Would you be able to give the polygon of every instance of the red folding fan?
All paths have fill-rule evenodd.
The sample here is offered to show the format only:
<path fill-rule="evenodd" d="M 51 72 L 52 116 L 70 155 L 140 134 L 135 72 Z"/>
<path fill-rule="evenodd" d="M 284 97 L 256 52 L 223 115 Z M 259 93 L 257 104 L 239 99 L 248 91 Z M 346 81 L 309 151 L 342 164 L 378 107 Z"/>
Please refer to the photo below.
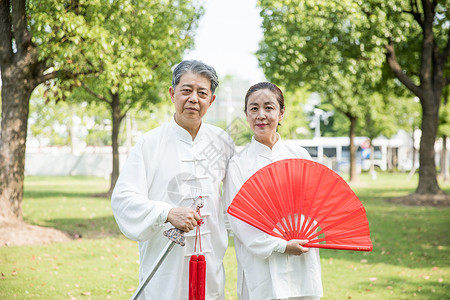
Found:
<path fill-rule="evenodd" d="M 365 251 L 371 251 L 373 247 L 370 238 L 369 226 L 364 207 L 355 194 L 344 180 L 335 172 L 323 165 L 309 160 L 301 159 L 287 159 L 272 163 L 260 169 L 245 182 L 233 200 L 227 211 L 231 215 L 273 236 L 287 240 L 296 239 L 305 239 L 310 241 L 304 247 L 310 247 Z"/>

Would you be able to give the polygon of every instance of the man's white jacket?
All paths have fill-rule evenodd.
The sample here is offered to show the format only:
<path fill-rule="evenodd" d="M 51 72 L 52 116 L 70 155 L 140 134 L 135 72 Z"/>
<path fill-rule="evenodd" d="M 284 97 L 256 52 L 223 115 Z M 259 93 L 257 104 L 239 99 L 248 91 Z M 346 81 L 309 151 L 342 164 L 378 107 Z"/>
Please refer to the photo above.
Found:
<path fill-rule="evenodd" d="M 111 201 L 112 210 L 120 230 L 130 239 L 138 241 L 140 260 L 140 281 L 145 280 L 154 262 L 168 241 L 162 232 L 174 226 L 166 222 L 169 210 L 174 207 L 190 207 L 196 197 L 202 196 L 206 205 L 200 211 L 204 223 L 201 227 L 201 246 L 206 259 L 206 299 L 223 299 L 225 276 L 222 262 L 228 242 L 223 216 L 224 208 L 221 198 L 221 184 L 224 179 L 228 162 L 234 151 L 234 145 L 230 137 L 220 128 L 203 123 L 195 139 L 172 119 L 172 121 L 146 133 L 138 142 L 129 154 L 115 187 Z M 140 299 L 171 299 L 175 300 L 188 299 L 188 264 L 190 257 L 194 253 L 195 229 L 185 235 L 187 244 L 183 247 L 176 245 L 145 289 Z"/>

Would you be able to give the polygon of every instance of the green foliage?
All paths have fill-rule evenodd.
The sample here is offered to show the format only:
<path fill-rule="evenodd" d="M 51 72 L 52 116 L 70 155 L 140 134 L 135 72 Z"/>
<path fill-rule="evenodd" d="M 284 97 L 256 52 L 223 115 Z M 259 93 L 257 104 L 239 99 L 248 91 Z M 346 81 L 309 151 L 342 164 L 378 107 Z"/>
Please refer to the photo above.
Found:
<path fill-rule="evenodd" d="M 111 144 L 111 138 L 110 133 L 111 125 L 108 116 L 108 112 L 104 105 L 84 102 L 80 103 L 75 103 L 70 95 L 66 101 L 62 101 L 55 105 L 49 105 L 43 96 L 43 87 L 38 87 L 34 92 L 30 100 L 29 129 L 28 139 L 35 138 L 41 146 L 56 146 L 73 145 L 74 139 L 78 142 L 84 143 L 89 146 L 103 146 Z"/>
<path fill-rule="evenodd" d="M 43 96 L 43 87 L 36 89 L 31 98 L 28 133 L 28 139 L 34 139 L 38 141 L 41 146 L 64 146 L 71 145 L 73 136 L 71 134 L 72 131 L 77 141 L 88 146 L 107 146 L 111 145 L 111 128 L 110 113 L 103 103 L 90 102 L 77 103 L 73 99 L 71 95 L 64 101 L 59 102 L 57 105 L 51 105 L 46 102 Z M 127 134 L 131 134 L 131 144 L 134 145 L 138 138 L 145 132 L 157 127 L 163 122 L 169 122 L 173 114 L 173 106 L 169 99 L 163 101 L 155 104 L 149 102 L 147 108 L 140 110 L 136 108 L 130 110 L 127 115 L 131 120 L 126 122 L 120 129 L 119 145 L 124 146 L 127 142 Z"/>
<path fill-rule="evenodd" d="M 395 46 L 397 60 L 404 69 L 404 73 L 410 77 L 415 84 L 419 85 L 419 69 L 421 65 L 422 37 L 422 26 L 415 20 L 413 14 L 419 15 L 423 13 L 421 5 L 412 7 L 413 1 L 395 0 L 385 1 L 373 0 L 369 1 L 353 0 L 336 1 L 326 0 L 258 0 L 263 20 L 264 36 L 257 54 L 260 64 L 269 80 L 293 88 L 309 84 L 313 90 L 320 92 L 323 104 L 330 103 L 338 111 L 345 115 L 359 118 L 359 132 L 373 137 L 380 135 L 389 136 L 399 128 L 404 128 L 404 118 L 399 118 L 396 113 L 403 114 L 411 111 L 402 99 L 411 98 L 411 94 L 405 88 L 393 75 L 386 62 L 386 45 L 391 41 Z M 437 44 L 443 49 L 448 38 L 449 0 L 437 1 L 435 20 L 433 30 Z M 450 65 L 447 61 L 446 73 L 450 69 Z M 393 113 L 383 113 L 383 109 Z"/>
<path fill-rule="evenodd" d="M 344 136 L 348 136 L 348 129 L 350 125 L 349 119 L 345 117 L 342 113 L 337 112 L 330 116 L 327 122 L 322 122 L 321 125 L 321 136 L 329 137 Z M 334 111 L 333 107 L 328 109 L 329 110 L 324 110 L 330 112 Z M 322 105 L 319 107 L 328 106 L 326 105 Z"/>
<path fill-rule="evenodd" d="M 322 1 L 282 0 L 280 1 L 258 1 L 263 19 L 264 38 L 257 53 L 260 63 L 269 79 L 292 88 L 308 84 L 311 90 L 320 93 L 322 104 L 331 104 L 335 110 L 350 118 L 359 119 L 361 125 L 371 107 L 378 107 L 376 92 L 377 88 L 376 84 L 381 80 L 383 74 L 381 70 L 385 59 L 384 52 L 368 47 L 360 31 L 361 26 L 367 22 L 363 13 L 357 9 L 352 1 Z M 383 133 L 394 126 L 377 127 L 377 134 Z M 371 127 L 381 124 L 386 120 L 374 120 Z M 380 115 L 372 114 L 371 119 Z"/>
<path fill-rule="evenodd" d="M 88 299 L 129 299 L 138 285 L 138 251 L 136 243 L 125 238 L 119 231 L 111 212 L 109 199 L 91 197 L 103 191 L 109 184 L 108 180 L 90 177 L 27 177 L 25 181 L 24 214 L 26 221 L 32 224 L 57 228 L 70 234 L 81 236 L 68 242 L 43 245 L 0 247 L 0 278 L 2 286 L 0 293 L 0 299 L 63 299 L 67 298 Z M 364 185 L 353 188 L 365 207 L 371 231 L 371 238 L 375 249 L 371 252 L 361 252 L 320 249 L 324 292 L 326 299 L 446 299 L 448 295 L 450 272 L 447 255 L 450 245 L 448 230 L 450 225 L 448 220 L 449 208 L 420 207 L 397 205 L 383 201 L 387 198 L 406 195 L 412 192 L 417 182 L 417 176 L 408 181 L 408 174 L 397 174 L 379 173 L 376 181 L 371 180 L 370 175 L 364 174 L 359 178 Z M 236 299 L 236 271 L 237 265 L 232 237 L 225 256 L 224 263 L 226 274 L 226 299 Z M 450 184 L 442 183 L 443 189 L 450 193 Z"/>
<path fill-rule="evenodd" d="M 439 120 L 438 135 L 443 136 L 450 136 L 450 101 L 449 103 L 448 98 L 450 91 L 450 87 L 447 87 L 444 91 L 443 102 L 440 108 Z"/>
<path fill-rule="evenodd" d="M 370 105 L 364 107 L 364 118 L 360 124 L 361 128 L 360 130 L 361 134 L 373 139 L 382 135 L 390 139 L 399 129 L 403 129 L 408 132 L 413 130 L 419 126 L 420 122 L 420 104 L 409 98 L 396 97 L 396 99 L 392 99 L 393 95 L 389 95 L 376 93 L 371 96 Z"/>
<path fill-rule="evenodd" d="M 285 113 L 283 121 L 281 122 L 281 126 L 278 127 L 278 131 L 281 137 L 285 139 L 299 139 L 306 138 L 311 136 L 309 129 L 309 124 L 304 112 L 303 106 L 306 104 L 307 100 L 311 93 L 305 88 L 300 88 L 292 92 L 287 92 L 284 94 L 285 102 Z"/>
<path fill-rule="evenodd" d="M 53 0 L 31 1 L 29 7 L 33 25 L 32 30 L 36 43 L 41 46 L 40 55 L 44 58 L 52 57 L 54 71 L 58 71 L 60 80 L 48 83 L 49 97 L 56 100 L 65 99 L 77 88 L 82 87 L 84 91 L 75 92 L 73 96 L 81 101 L 102 101 L 111 102 L 110 96 L 114 94 L 120 95 L 121 100 L 120 105 L 122 112 L 134 108 L 148 107 L 148 102 L 156 102 L 160 99 L 162 86 L 166 91 L 171 79 L 171 67 L 180 60 L 183 52 L 193 44 L 193 35 L 199 18 L 204 11 L 196 1 L 143 0 L 139 1 L 126 0 L 106 1 L 79 1 L 75 4 Z"/>
<path fill-rule="evenodd" d="M 440 110 L 439 125 L 438 129 L 439 133 L 439 135 L 443 135 L 450 136 L 450 102 L 445 105 L 441 106 Z"/>

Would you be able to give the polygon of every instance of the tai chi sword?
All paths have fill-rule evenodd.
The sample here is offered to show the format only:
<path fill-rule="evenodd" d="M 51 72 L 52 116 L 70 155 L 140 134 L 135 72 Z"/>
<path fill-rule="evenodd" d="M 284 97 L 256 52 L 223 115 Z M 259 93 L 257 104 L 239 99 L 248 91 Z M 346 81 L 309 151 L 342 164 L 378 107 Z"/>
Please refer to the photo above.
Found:
<path fill-rule="evenodd" d="M 169 241 L 155 261 L 150 270 L 151 270 L 149 274 L 145 280 L 141 282 L 133 295 L 129 300 L 137 300 L 140 295 L 146 286 L 152 278 L 167 256 L 174 246 L 176 244 L 183 246 L 185 245 L 185 239 L 183 231 L 176 228 L 172 228 L 162 233 L 169 239 Z M 203 198 L 200 196 L 196 199 L 191 207 L 194 211 L 198 212 L 200 208 L 204 206 Z"/>

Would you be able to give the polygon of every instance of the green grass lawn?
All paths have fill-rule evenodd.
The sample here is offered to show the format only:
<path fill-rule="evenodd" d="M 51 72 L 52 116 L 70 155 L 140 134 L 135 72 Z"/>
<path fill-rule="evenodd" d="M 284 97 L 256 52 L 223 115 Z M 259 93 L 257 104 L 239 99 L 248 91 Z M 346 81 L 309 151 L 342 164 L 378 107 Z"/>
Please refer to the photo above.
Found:
<path fill-rule="evenodd" d="M 69 242 L 43 245 L 0 247 L 0 299 L 129 299 L 138 285 L 138 251 L 136 243 L 127 239 L 119 232 L 111 212 L 109 199 L 92 197 L 108 189 L 108 180 L 90 177 L 27 177 L 25 183 L 25 194 L 23 204 L 24 219 L 32 224 L 56 228 L 80 237 Z M 384 202 L 385 198 L 405 195 L 413 191 L 417 184 L 417 176 L 409 181 L 406 174 L 379 174 L 375 182 L 363 173 L 361 177 L 362 185 L 353 188 L 366 208 L 374 248 L 372 252 L 359 252 L 321 249 L 322 276 L 324 287 L 324 299 L 450 299 L 450 208 L 410 207 Z M 224 262 L 227 274 L 226 299 L 236 299 L 236 262 L 232 238 Z M 440 185 L 450 194 L 450 183 Z"/>

